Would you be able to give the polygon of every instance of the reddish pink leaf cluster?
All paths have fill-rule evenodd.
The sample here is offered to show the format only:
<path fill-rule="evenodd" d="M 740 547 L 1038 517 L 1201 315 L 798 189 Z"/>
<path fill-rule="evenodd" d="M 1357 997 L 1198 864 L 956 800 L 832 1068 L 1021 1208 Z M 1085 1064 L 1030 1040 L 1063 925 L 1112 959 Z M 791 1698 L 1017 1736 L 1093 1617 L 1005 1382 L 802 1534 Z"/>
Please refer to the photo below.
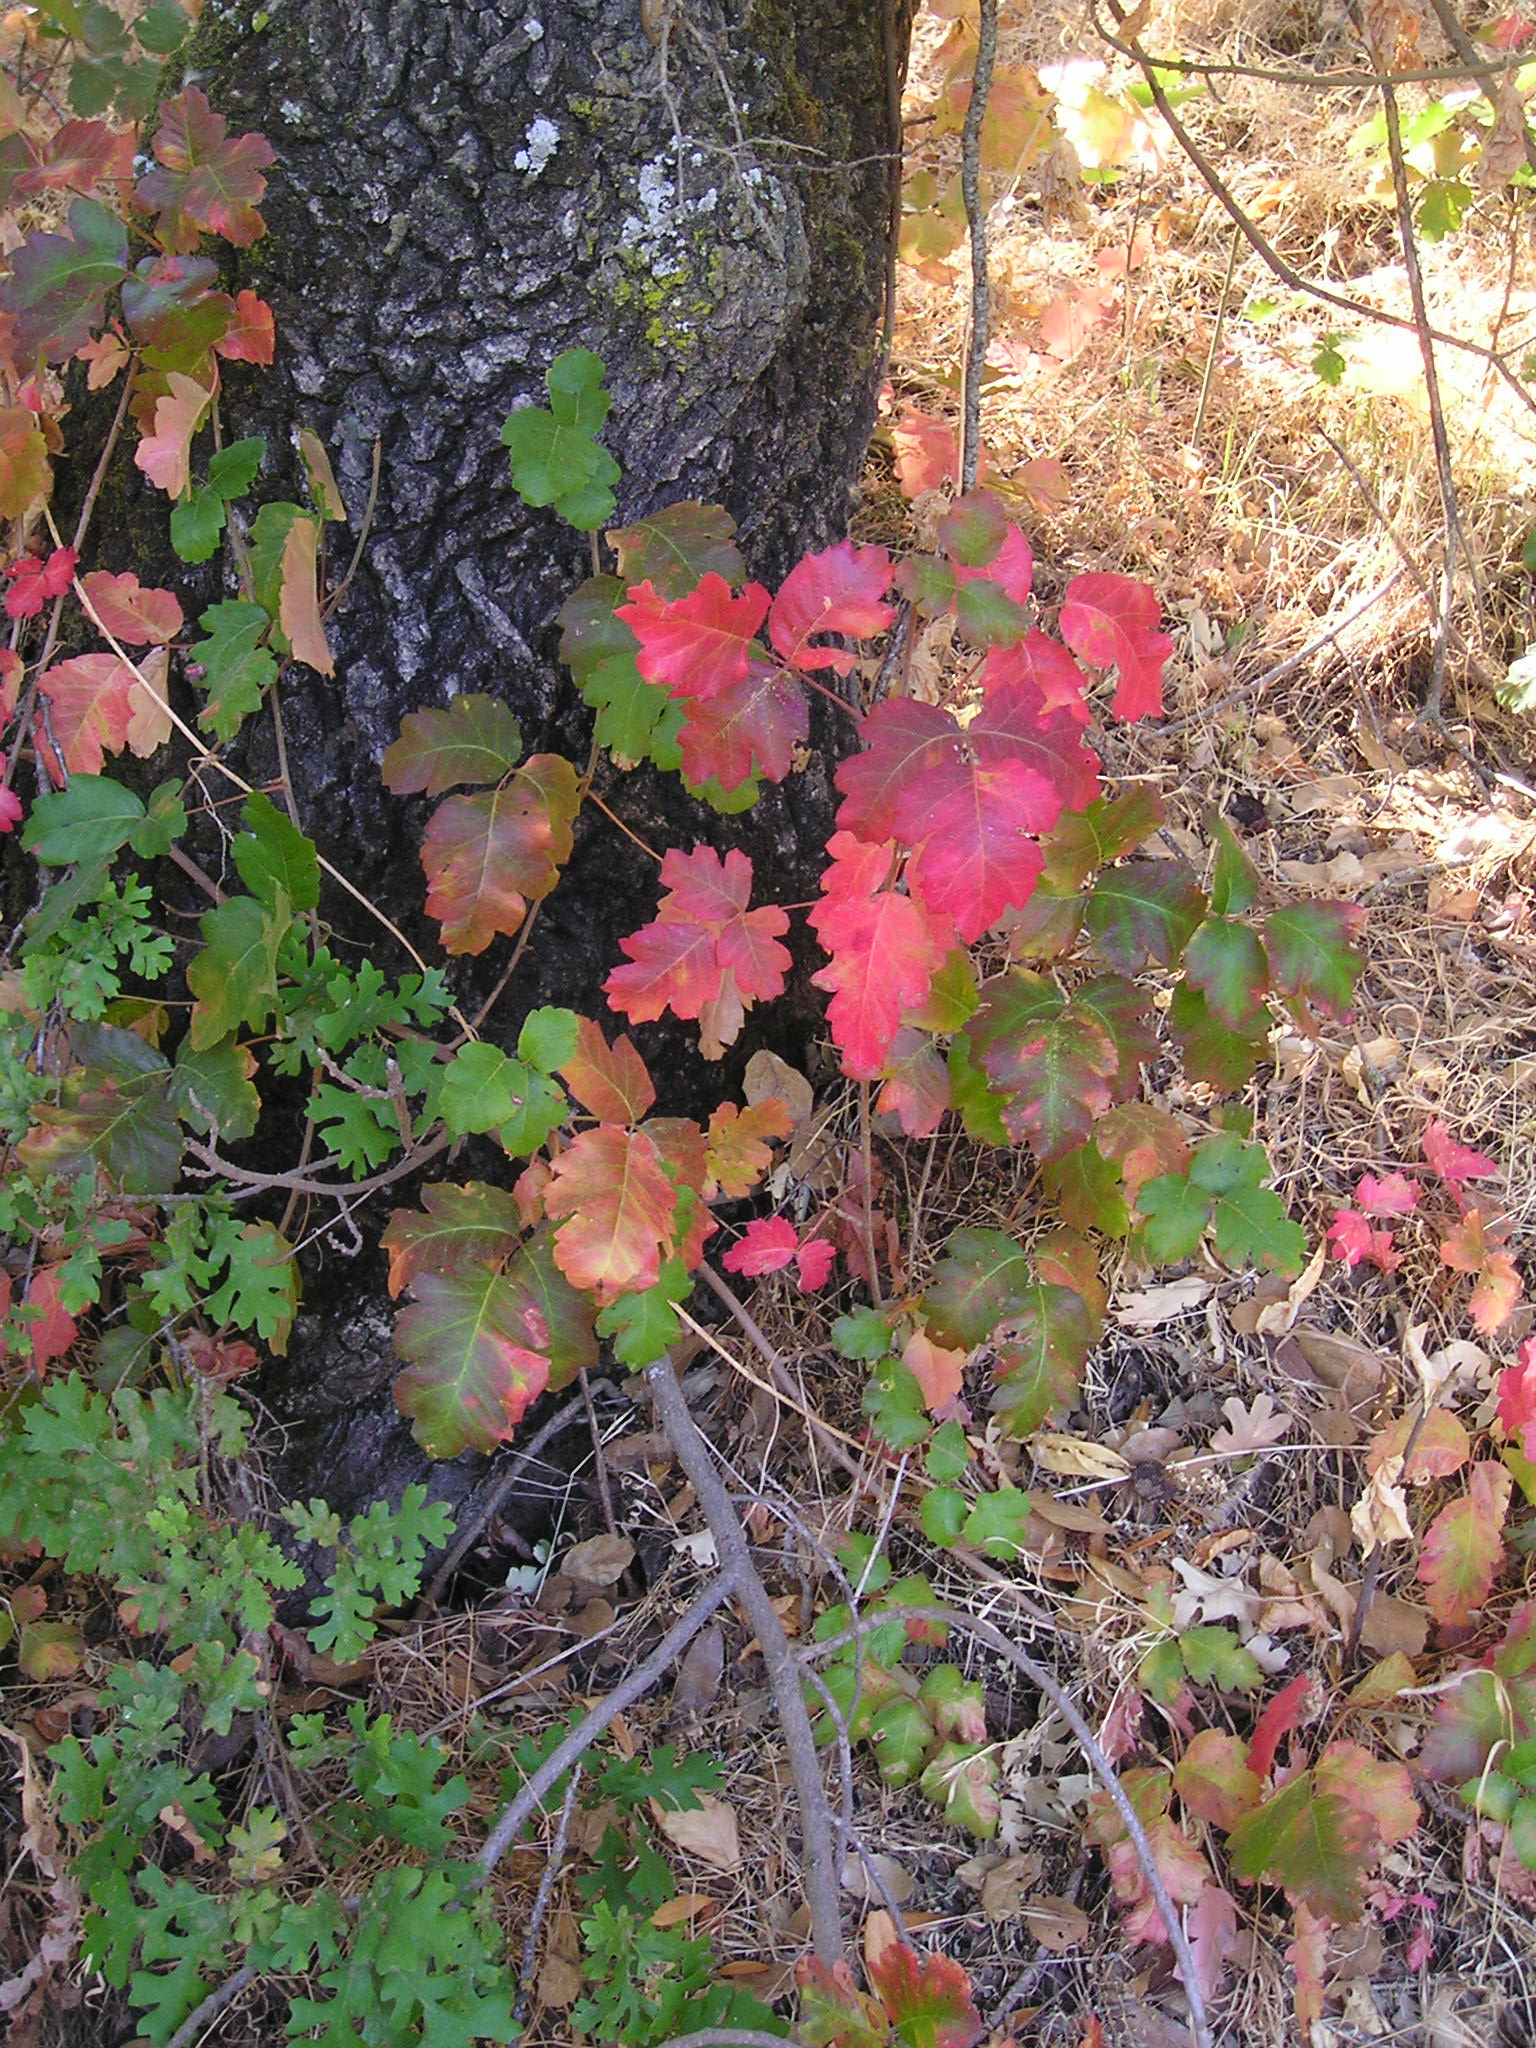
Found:
<path fill-rule="evenodd" d="M 690 854 L 670 850 L 661 862 L 665 891 L 656 920 L 619 942 L 630 964 L 614 969 L 604 985 L 611 1005 L 635 1022 L 655 1021 L 669 1008 L 676 1017 L 701 1021 L 701 1050 L 707 1059 L 718 1059 L 739 1034 L 748 1008 L 781 993 L 792 958 L 779 939 L 788 928 L 788 915 L 774 905 L 747 910 L 753 869 L 747 856 L 733 848 L 722 858 L 708 847 L 696 847 Z"/>
<path fill-rule="evenodd" d="M 815 1291 L 826 1283 L 835 1260 L 835 1247 L 827 1238 L 801 1238 L 786 1217 L 758 1218 L 749 1223 L 737 1243 L 724 1253 L 721 1262 L 727 1270 L 747 1276 L 760 1276 L 796 1265 L 800 1291 Z"/>
<path fill-rule="evenodd" d="M 12 584 L 5 597 L 5 611 L 12 619 L 38 615 L 47 604 L 67 592 L 71 583 L 78 558 L 73 548 L 54 549 L 46 558 L 24 554 L 6 570 Z"/>

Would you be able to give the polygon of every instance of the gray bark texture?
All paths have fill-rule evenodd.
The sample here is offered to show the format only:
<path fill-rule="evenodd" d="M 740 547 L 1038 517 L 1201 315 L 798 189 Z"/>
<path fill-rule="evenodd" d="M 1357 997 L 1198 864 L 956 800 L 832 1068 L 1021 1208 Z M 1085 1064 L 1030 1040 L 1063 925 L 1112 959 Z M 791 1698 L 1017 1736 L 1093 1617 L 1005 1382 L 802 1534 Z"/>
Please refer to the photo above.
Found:
<path fill-rule="evenodd" d="M 737 520 L 752 573 L 774 581 L 804 549 L 840 536 L 874 412 L 894 164 L 889 82 L 904 66 L 911 0 L 356 0 L 282 0 L 254 33 L 249 6 L 209 5 L 195 55 L 233 131 L 259 127 L 280 154 L 248 278 L 276 308 L 277 370 L 230 381 L 229 430 L 266 433 L 277 461 L 262 490 L 295 489 L 290 433 L 307 424 L 325 441 L 355 524 L 365 510 L 376 443 L 382 478 L 364 562 L 331 631 L 338 673 L 329 683 L 299 670 L 284 684 L 283 713 L 301 821 L 336 862 L 398 914 L 422 899 L 414 850 L 425 811 L 385 796 L 377 767 L 405 712 L 477 689 L 508 700 L 529 744 L 584 759 L 589 718 L 555 658 L 554 612 L 586 569 L 587 543 L 513 492 L 498 428 L 512 406 L 544 400 L 543 370 L 562 349 L 581 344 L 603 355 L 616 404 L 604 440 L 623 466 L 619 522 L 683 496 L 723 502 Z M 598 786 L 650 844 L 738 843 L 754 856 L 762 898 L 805 899 L 832 813 L 831 768 L 847 735 L 818 715 L 812 765 L 743 820 L 723 822 L 656 777 Z M 617 961 L 616 938 L 654 914 L 655 869 L 589 820 L 508 1012 L 551 998 L 591 1009 L 591 986 Z M 264 729 L 248 759 L 259 775 L 276 769 Z"/>
<path fill-rule="evenodd" d="M 429 805 L 390 798 L 377 768 L 405 713 L 471 690 L 506 699 L 528 745 L 585 761 L 591 720 L 556 658 L 555 611 L 590 566 L 587 541 L 516 498 L 498 431 L 510 408 L 546 398 L 542 372 L 559 351 L 581 344 L 602 354 L 616 404 L 603 440 L 623 466 L 618 523 L 684 496 L 722 502 L 738 521 L 751 572 L 772 584 L 806 548 L 840 537 L 874 413 L 895 165 L 891 92 L 904 69 L 913 0 L 273 0 L 261 28 L 250 4 L 208 0 L 194 47 L 193 68 L 234 133 L 259 128 L 279 153 L 264 210 L 270 229 L 236 271 L 275 307 L 276 367 L 226 378 L 226 432 L 268 436 L 261 496 L 301 495 L 292 432 L 311 426 L 327 445 L 356 533 L 379 449 L 378 499 L 358 575 L 330 625 L 335 679 L 294 666 L 283 680 L 282 715 L 300 825 L 424 945 L 419 838 Z M 423 1475 L 424 1462 L 389 1400 L 392 1356 L 376 1256 L 338 1267 L 325 1252 L 289 1355 L 265 1391 L 288 1427 L 282 1485 L 351 1507 Z M 814 894 L 847 724 L 823 707 L 813 714 L 811 763 L 742 818 L 721 819 L 660 775 L 605 773 L 598 790 L 650 845 L 741 845 L 756 865 L 755 900 L 803 901 Z M 620 957 L 616 940 L 655 914 L 657 869 L 588 806 L 572 859 L 490 1029 L 511 1036 L 530 1005 L 554 1000 L 603 1017 L 600 981 Z M 721 1072 L 700 1060 L 694 1027 L 637 1032 L 668 1111 L 700 1113 L 724 1096 L 753 1043 L 802 1057 L 819 1008 L 800 976 L 800 995 L 765 1012 Z M 263 716 L 241 740 L 240 765 L 257 781 L 277 774 L 271 722 Z M 432 1492 L 459 1503 L 483 1462 L 469 1458 L 430 1473 Z M 469 1004 L 506 959 L 502 945 L 451 974 Z M 338 898 L 336 921 L 394 969 L 387 943 Z"/>

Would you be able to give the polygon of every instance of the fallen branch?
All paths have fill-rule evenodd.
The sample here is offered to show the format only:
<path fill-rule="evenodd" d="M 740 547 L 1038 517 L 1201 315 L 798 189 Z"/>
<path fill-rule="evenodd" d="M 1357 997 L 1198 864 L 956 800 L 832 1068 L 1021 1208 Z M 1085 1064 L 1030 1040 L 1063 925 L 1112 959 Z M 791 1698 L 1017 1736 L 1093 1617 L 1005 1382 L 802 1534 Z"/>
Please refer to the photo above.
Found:
<path fill-rule="evenodd" d="M 775 1607 L 754 1565 L 747 1537 L 726 1490 L 714 1454 L 695 1425 L 669 1357 L 645 1369 L 656 1411 L 715 1539 L 721 1563 L 755 1633 L 764 1658 L 792 1772 L 801 1819 L 804 1877 L 813 1948 L 819 1960 L 830 1967 L 843 1954 L 837 1866 L 831 1815 L 799 1672 Z"/>

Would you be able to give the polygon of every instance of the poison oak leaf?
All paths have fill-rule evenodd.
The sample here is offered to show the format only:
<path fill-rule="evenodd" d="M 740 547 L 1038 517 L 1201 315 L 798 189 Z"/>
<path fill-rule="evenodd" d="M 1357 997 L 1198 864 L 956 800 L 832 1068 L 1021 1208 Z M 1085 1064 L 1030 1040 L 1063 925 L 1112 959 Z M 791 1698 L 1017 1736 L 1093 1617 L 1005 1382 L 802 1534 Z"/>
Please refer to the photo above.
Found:
<path fill-rule="evenodd" d="M 823 898 L 808 918 L 830 960 L 813 978 L 814 985 L 830 992 L 829 1021 L 849 1078 L 865 1080 L 879 1076 L 905 1012 L 926 1000 L 934 974 L 955 942 L 953 922 L 890 886 L 896 851 L 892 844 L 869 845 L 840 830 L 829 840 L 830 863 L 822 878 Z"/>
<path fill-rule="evenodd" d="M 617 560 L 620 584 L 632 586 L 648 580 L 662 599 L 673 600 L 687 596 L 707 573 L 715 573 L 733 586 L 744 578 L 744 561 L 734 542 L 735 522 L 723 506 L 686 500 L 663 507 L 625 528 L 610 528 L 605 536 Z"/>
<path fill-rule="evenodd" d="M 804 691 L 784 670 L 763 658 L 752 658 L 743 677 L 707 699 L 689 698 L 677 736 L 683 774 L 696 786 L 716 779 L 727 793 L 738 789 L 755 774 L 774 782 L 782 781 L 791 770 L 795 745 L 805 742 L 810 727 Z"/>
<path fill-rule="evenodd" d="M 38 687 L 50 706 L 49 724 L 65 769 L 71 774 L 100 775 L 104 753 L 120 753 L 126 745 L 133 710 L 132 695 L 136 679 L 132 668 L 111 652 L 81 655 L 55 664 L 40 677 Z M 62 785 L 53 749 L 39 731 L 38 747 L 53 780 Z"/>
<path fill-rule="evenodd" d="M 1401 1172 L 1395 1172 L 1384 1176 L 1362 1175 L 1356 1183 L 1355 1198 L 1364 1213 L 1378 1217 L 1407 1215 L 1417 1206 L 1419 1192 L 1416 1184 Z"/>
<path fill-rule="evenodd" d="M 45 191 L 65 189 L 87 194 L 99 185 L 110 187 L 127 185 L 133 177 L 134 138 L 131 129 L 111 127 L 100 120 L 75 119 L 64 122 L 48 140 L 46 155 L 40 163 L 16 177 L 13 189 L 19 196 L 32 197 Z"/>
<path fill-rule="evenodd" d="M 1044 861 L 1030 830 L 1044 829 L 1035 821 L 1046 815 L 1052 823 L 1060 802 L 1028 764 L 1011 759 L 992 765 L 955 759 L 943 793 L 937 793 L 926 813 L 927 836 L 920 842 L 907 867 L 908 890 L 936 917 L 947 918 L 964 944 L 974 943 L 1007 909 L 1021 907 L 1032 894 Z"/>
<path fill-rule="evenodd" d="M 120 218 L 93 198 L 80 197 L 69 207 L 69 233 L 36 232 L 11 253 L 9 275 L 0 282 L 0 311 L 14 316 L 14 352 L 17 363 L 29 367 L 38 356 L 55 363 L 72 355 L 104 322 L 106 293 L 119 285 L 127 274 L 128 239 Z"/>
<path fill-rule="evenodd" d="M 591 1292 L 603 1306 L 625 1293 L 645 1290 L 657 1283 L 663 1261 L 673 1250 L 677 1193 L 650 1135 L 605 1124 L 580 1132 L 569 1148 L 553 1161 L 543 1203 L 549 1216 L 565 1219 L 554 1234 L 556 1263 L 573 1286 Z"/>
<path fill-rule="evenodd" d="M 499 1267 L 509 1255 L 520 1235 L 520 1218 L 514 1199 L 507 1191 L 478 1182 L 465 1185 L 432 1184 L 421 1189 L 422 1211 L 393 1211 L 381 1242 L 389 1258 L 388 1291 L 393 1298 L 414 1284 L 420 1274 L 456 1274 L 475 1266 Z"/>
<path fill-rule="evenodd" d="M 104 631 L 131 647 L 168 643 L 183 630 L 184 617 L 180 603 L 171 591 L 143 587 L 134 573 L 113 574 L 92 570 L 81 579 L 90 614 Z"/>
<path fill-rule="evenodd" d="M 771 1095 L 743 1108 L 724 1102 L 712 1113 L 706 1134 L 706 1177 L 703 1191 L 706 1201 L 722 1196 L 734 1200 L 744 1198 L 754 1190 L 771 1164 L 771 1141 L 788 1137 L 794 1126 L 790 1111 L 780 1098 Z"/>
<path fill-rule="evenodd" d="M 275 349 L 275 325 L 272 308 L 253 291 L 247 288 L 237 292 L 234 302 L 234 315 L 222 336 L 213 344 L 214 352 L 224 359 L 268 366 L 273 362 Z"/>
<path fill-rule="evenodd" d="M 163 247 L 173 252 L 195 249 L 200 231 L 207 230 L 242 248 L 252 245 L 266 230 L 257 206 L 266 188 L 262 172 L 275 162 L 275 153 L 265 137 L 255 132 L 230 139 L 226 119 L 215 111 L 197 86 L 186 86 L 180 94 L 163 102 L 153 147 L 159 165 L 140 180 L 133 196 L 144 212 L 158 215 L 157 232 Z"/>
<path fill-rule="evenodd" d="M 414 1300 L 397 1315 L 393 1342 L 407 1369 L 393 1383 L 397 1405 L 411 1420 L 417 1439 L 433 1458 L 454 1458 L 466 1449 L 487 1453 L 511 1436 L 529 1405 L 549 1383 L 548 1326 L 536 1302 L 508 1276 L 479 1264 L 455 1272 L 421 1271 L 412 1282 Z"/>
<path fill-rule="evenodd" d="M 1373 1230 L 1367 1217 L 1354 1209 L 1346 1206 L 1337 1208 L 1326 1236 L 1336 1255 L 1350 1270 L 1363 1261 L 1369 1261 L 1385 1273 L 1391 1273 L 1401 1265 L 1401 1259 L 1391 1230 Z"/>
<path fill-rule="evenodd" d="M 1536 1419 L 1536 1338 L 1529 1338 L 1520 1348 L 1516 1365 L 1506 1369 L 1500 1374 L 1497 1384 L 1497 1397 L 1499 1421 L 1507 1437 L 1523 1444 L 1526 1433 Z"/>
<path fill-rule="evenodd" d="M 792 668 L 803 673 L 828 668 L 843 676 L 851 671 L 856 657 L 849 651 L 820 642 L 813 637 L 834 633 L 861 640 L 885 632 L 895 614 L 885 599 L 892 577 L 891 559 L 884 547 L 857 547 L 847 541 L 803 558 L 782 584 L 768 614 L 769 637 L 774 650 Z"/>
<path fill-rule="evenodd" d="M 444 709 L 431 708 L 409 714 L 402 721 L 401 735 L 385 753 L 380 772 L 387 787 L 396 795 L 423 793 L 436 798 L 458 784 L 479 785 L 499 782 L 513 770 L 522 752 L 522 739 L 516 720 L 506 703 L 484 694 L 460 694 Z"/>
<path fill-rule="evenodd" d="M 27 406 L 13 405 L 0 409 L 0 519 L 20 519 L 35 500 L 47 494 L 51 474 L 46 443 L 36 414 Z"/>
<path fill-rule="evenodd" d="M 1502 1463 L 1484 1459 L 1470 1467 L 1468 1495 L 1441 1510 L 1423 1539 L 1417 1574 L 1425 1589 L 1426 1604 L 1442 1627 L 1465 1628 L 1488 1598 L 1505 1554 L 1502 1532 L 1512 1485 L 1511 1474 Z"/>
<path fill-rule="evenodd" d="M 932 2048 L 972 2048 L 985 2031 L 971 1998 L 971 1979 L 959 1963 L 941 1954 L 921 1956 L 900 1940 L 890 1942 L 868 1965 L 869 1980 L 900 2040 Z"/>
<path fill-rule="evenodd" d="M 1045 711 L 1065 710 L 1075 725 L 1086 726 L 1091 718 L 1086 698 L 1087 679 L 1067 647 L 1038 629 L 1031 629 L 1019 643 L 989 648 L 978 677 L 985 696 L 996 688 L 1016 684 L 1032 684 Z"/>
<path fill-rule="evenodd" d="M 471 796 L 448 798 L 432 816 L 423 839 L 422 860 L 428 883 L 427 911 L 442 922 L 445 951 L 478 955 L 498 933 L 509 935 L 518 931 L 530 900 L 540 900 L 553 889 L 572 848 L 572 824 L 579 802 L 576 772 L 571 763 L 555 755 L 535 755 L 501 787 Z"/>
<path fill-rule="evenodd" d="M 192 378 L 174 370 L 168 374 L 169 392 L 155 401 L 153 431 L 141 440 L 134 452 L 134 464 L 173 499 L 181 498 L 190 488 L 190 446 L 212 402 L 213 393 Z"/>
<path fill-rule="evenodd" d="M 5 611 L 12 619 L 38 615 L 50 601 L 62 595 L 69 589 L 78 559 L 74 548 L 54 549 L 46 558 L 25 554 L 6 569 L 12 585 L 5 598 Z"/>
<path fill-rule="evenodd" d="M 897 1115 L 905 1135 L 918 1138 L 930 1137 L 951 1105 L 951 1086 L 948 1066 L 927 1032 L 903 1026 L 897 1031 L 881 1073 L 877 1109 Z"/>
<path fill-rule="evenodd" d="M 959 726 L 947 711 L 914 699 L 887 698 L 873 708 L 863 722 L 864 750 L 839 764 L 834 781 L 844 797 L 836 818 L 840 830 L 871 844 L 905 836 L 898 820 L 921 818 L 921 807 L 911 804 L 908 793 L 915 785 L 941 771 L 959 741 Z"/>
<path fill-rule="evenodd" d="M 162 646 L 151 649 L 135 663 L 137 670 L 129 688 L 129 719 L 126 736 L 128 748 L 136 758 L 147 759 L 169 740 L 173 727 L 167 696 L 169 661 L 169 649 Z"/>
<path fill-rule="evenodd" d="M 320 614 L 318 572 L 320 521 L 305 514 L 293 519 L 284 542 L 280 568 L 279 624 L 290 644 L 294 657 L 322 676 L 334 675 L 335 664 L 326 639 Z"/>
<path fill-rule="evenodd" d="M 574 1056 L 556 1069 L 580 1105 L 601 1122 L 622 1125 L 638 1123 L 655 1100 L 655 1091 L 642 1060 L 629 1037 L 622 1035 L 610 1046 L 597 1023 L 584 1017 L 577 1020 L 577 1048 Z"/>
<path fill-rule="evenodd" d="M 754 582 L 736 597 L 723 577 L 711 570 L 688 596 L 667 603 L 648 580 L 635 587 L 626 603 L 615 607 L 615 616 L 628 623 L 640 646 L 635 661 L 644 679 L 682 697 L 707 701 L 746 678 L 753 640 L 769 609 L 769 592 Z"/>
<path fill-rule="evenodd" d="M 1424 1156 L 1431 1169 L 1456 1192 L 1466 1180 L 1497 1176 L 1500 1170 L 1496 1161 L 1461 1144 L 1452 1137 L 1444 1123 L 1436 1118 L 1427 1125 L 1421 1141 Z"/>
<path fill-rule="evenodd" d="M 69 1350 L 79 1332 L 77 1322 L 62 1306 L 62 1283 L 57 1267 L 43 1266 L 33 1272 L 19 1310 L 20 1318 L 26 1326 L 32 1367 L 40 1373 Z"/>
<path fill-rule="evenodd" d="M 748 1223 L 739 1240 L 722 1255 L 721 1263 L 729 1271 L 749 1276 L 759 1276 L 783 1269 L 794 1261 L 799 1245 L 798 1233 L 786 1217 L 757 1218 Z"/>
<path fill-rule="evenodd" d="M 1160 610 L 1155 592 L 1149 584 L 1114 574 L 1091 573 L 1073 578 L 1066 590 L 1060 617 L 1060 634 L 1074 653 L 1094 666 L 1119 670 L 1112 710 L 1115 717 L 1126 720 L 1161 715 L 1163 670 L 1174 644 L 1171 636 L 1159 629 Z"/>
<path fill-rule="evenodd" d="M 0 786 L 0 833 L 9 833 L 21 822 L 25 814 L 22 804 L 14 789 L 7 786 Z M 0 753 L 0 775 L 8 764 L 4 755 Z"/>
<path fill-rule="evenodd" d="M 803 1242 L 797 1250 L 796 1261 L 799 1287 L 802 1292 L 815 1292 L 825 1285 L 831 1274 L 836 1255 L 836 1247 L 829 1239 L 815 1238 Z"/>
<path fill-rule="evenodd" d="M 685 854 L 674 848 L 663 857 L 662 880 L 666 890 L 654 921 L 619 942 L 630 963 L 613 970 L 604 985 L 611 1005 L 635 1022 L 654 1021 L 668 1009 L 683 1019 L 698 1018 L 703 1026 L 701 1048 L 706 1058 L 717 1059 L 738 1034 L 745 1012 L 756 1001 L 781 994 L 792 957 L 779 940 L 788 927 L 788 915 L 774 905 L 747 910 L 752 876 L 751 860 L 735 848 L 722 857 L 706 846 Z"/>
<path fill-rule="evenodd" d="M 1479 1209 L 1467 1209 L 1439 1248 L 1443 1262 L 1454 1270 L 1476 1275 L 1476 1282 L 1467 1307 L 1479 1332 L 1486 1334 L 1498 1329 L 1513 1310 L 1523 1291 L 1520 1276 L 1506 1247 L 1504 1229 L 1485 1222 Z"/>

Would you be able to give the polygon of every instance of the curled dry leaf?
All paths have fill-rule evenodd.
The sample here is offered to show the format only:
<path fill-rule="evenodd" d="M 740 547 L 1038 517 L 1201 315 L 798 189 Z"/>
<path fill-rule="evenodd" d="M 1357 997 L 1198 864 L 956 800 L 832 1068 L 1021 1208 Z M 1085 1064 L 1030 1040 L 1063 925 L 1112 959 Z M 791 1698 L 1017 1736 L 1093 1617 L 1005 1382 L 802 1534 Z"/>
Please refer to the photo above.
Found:
<path fill-rule="evenodd" d="M 1365 1490 L 1351 1512 L 1351 1524 L 1363 1555 L 1367 1556 L 1380 1545 L 1412 1540 L 1413 1532 L 1408 1517 L 1406 1500 L 1401 1483 L 1402 1457 L 1386 1458 L 1370 1479 Z"/>

